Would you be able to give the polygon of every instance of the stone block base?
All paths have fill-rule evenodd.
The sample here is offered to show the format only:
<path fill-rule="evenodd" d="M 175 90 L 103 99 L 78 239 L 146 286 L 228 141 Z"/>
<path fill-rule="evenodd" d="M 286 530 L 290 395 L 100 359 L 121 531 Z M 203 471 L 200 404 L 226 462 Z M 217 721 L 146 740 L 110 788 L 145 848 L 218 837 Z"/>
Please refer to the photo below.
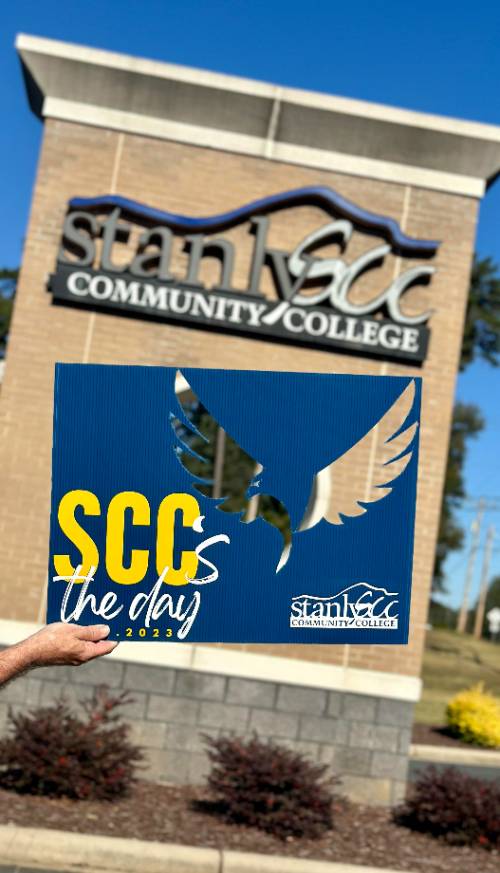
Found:
<path fill-rule="evenodd" d="M 130 725 L 132 739 L 145 749 L 148 758 L 144 777 L 154 781 L 181 784 L 204 782 L 209 766 L 202 735 L 236 734 L 240 736 L 270 738 L 308 756 L 311 760 L 327 764 L 342 781 L 341 791 L 352 800 L 372 805 L 390 805 L 400 800 L 406 783 L 413 703 L 406 701 L 268 681 L 123 662 L 102 659 L 77 668 L 42 668 L 0 690 L 0 726 L 5 725 L 9 705 L 16 709 L 51 703 L 62 694 L 74 705 L 91 696 L 95 687 L 104 683 L 112 689 L 129 689 L 133 701 L 123 712 Z"/>

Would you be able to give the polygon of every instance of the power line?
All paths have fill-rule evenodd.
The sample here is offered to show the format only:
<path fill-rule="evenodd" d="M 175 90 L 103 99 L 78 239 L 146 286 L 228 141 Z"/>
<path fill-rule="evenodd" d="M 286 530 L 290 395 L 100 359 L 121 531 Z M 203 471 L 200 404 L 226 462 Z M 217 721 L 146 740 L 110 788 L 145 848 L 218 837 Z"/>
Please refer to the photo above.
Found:
<path fill-rule="evenodd" d="M 469 504 L 473 506 L 477 506 L 481 500 L 487 507 L 491 506 L 495 507 L 500 506 L 500 497 L 496 496 L 487 496 L 475 497 L 467 496 L 462 498 L 454 498 L 459 502 L 465 504 Z"/>

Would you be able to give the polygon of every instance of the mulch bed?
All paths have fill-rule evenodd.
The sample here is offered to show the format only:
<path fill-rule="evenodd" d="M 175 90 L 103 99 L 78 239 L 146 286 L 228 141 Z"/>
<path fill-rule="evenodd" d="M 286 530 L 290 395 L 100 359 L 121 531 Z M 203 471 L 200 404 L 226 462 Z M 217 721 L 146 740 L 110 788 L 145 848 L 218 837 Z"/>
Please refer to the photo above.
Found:
<path fill-rule="evenodd" d="M 284 855 L 390 868 L 417 873 L 449 873 L 454 870 L 464 873 L 498 873 L 500 855 L 480 849 L 453 847 L 427 836 L 399 827 L 392 822 L 388 811 L 339 802 L 334 809 L 335 829 L 318 840 L 288 840 L 284 842 L 254 829 L 226 824 L 208 812 L 200 810 L 198 804 L 207 799 L 204 790 L 187 787 L 175 787 L 139 782 L 127 797 L 113 802 L 70 801 L 18 795 L 0 789 L 0 822 L 24 826 L 50 828 L 82 833 L 107 835 L 270 854 Z"/>
<path fill-rule="evenodd" d="M 483 747 L 470 744 L 463 741 L 452 735 L 447 727 L 422 724 L 413 724 L 412 741 L 415 744 L 450 746 L 458 747 L 474 751 L 481 750 Z"/>

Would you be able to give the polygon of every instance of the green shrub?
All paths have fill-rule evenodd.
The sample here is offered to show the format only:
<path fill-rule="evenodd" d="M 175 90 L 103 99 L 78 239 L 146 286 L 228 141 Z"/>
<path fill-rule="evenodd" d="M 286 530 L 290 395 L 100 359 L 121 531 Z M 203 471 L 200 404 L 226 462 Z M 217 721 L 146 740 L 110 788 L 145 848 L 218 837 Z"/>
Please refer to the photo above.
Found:
<path fill-rule="evenodd" d="M 26 714 L 16 715 L 9 711 L 11 733 L 0 741 L 0 787 L 20 792 L 57 797 L 65 796 L 76 799 L 110 799 L 125 793 L 133 782 L 136 766 L 142 759 L 142 752 L 128 740 L 128 726 L 122 722 L 117 710 L 130 701 L 126 693 L 111 697 L 105 689 L 100 689 L 84 705 L 84 716 L 80 717 L 73 713 L 64 699 L 50 706 L 38 708 Z"/>

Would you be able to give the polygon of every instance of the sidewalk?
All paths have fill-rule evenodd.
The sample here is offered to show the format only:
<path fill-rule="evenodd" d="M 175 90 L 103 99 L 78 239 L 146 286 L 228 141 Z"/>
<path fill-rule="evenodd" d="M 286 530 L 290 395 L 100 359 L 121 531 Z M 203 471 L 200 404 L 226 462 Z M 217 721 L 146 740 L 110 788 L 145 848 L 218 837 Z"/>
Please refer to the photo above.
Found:
<path fill-rule="evenodd" d="M 146 870 L 150 873 L 397 873 L 391 870 L 294 858 L 244 853 L 101 836 L 76 834 L 62 831 L 0 826 L 0 859 L 11 867 L 0 867 L 0 873 L 60 873 L 137 873 Z"/>

